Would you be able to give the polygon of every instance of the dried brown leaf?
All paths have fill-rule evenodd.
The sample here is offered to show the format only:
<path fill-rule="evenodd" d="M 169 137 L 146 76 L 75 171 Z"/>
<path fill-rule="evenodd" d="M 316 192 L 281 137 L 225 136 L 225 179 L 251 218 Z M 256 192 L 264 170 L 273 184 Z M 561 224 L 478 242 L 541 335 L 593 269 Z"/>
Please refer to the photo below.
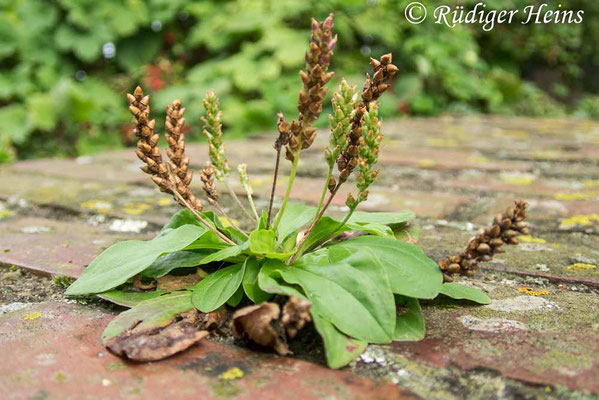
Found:
<path fill-rule="evenodd" d="M 222 307 L 210 313 L 203 313 L 197 310 L 191 302 L 191 292 L 182 291 L 168 294 L 144 301 L 113 319 L 105 329 L 103 335 L 103 343 L 109 350 L 117 355 L 138 361 L 153 361 L 162 359 L 184 350 L 206 337 L 211 330 L 218 329 L 227 319 L 226 309 Z"/>
<path fill-rule="evenodd" d="M 235 313 L 233 317 L 233 332 L 235 337 L 239 339 L 248 339 L 262 346 L 272 348 L 280 355 L 286 355 L 291 353 L 287 346 L 283 327 L 279 320 L 280 312 L 280 308 L 276 303 L 266 302 L 261 304 L 242 308 Z"/>
<path fill-rule="evenodd" d="M 303 328 L 307 322 L 311 322 L 311 317 L 309 311 L 312 304 L 308 301 L 297 297 L 291 296 L 285 304 L 282 313 L 281 321 L 289 338 L 293 338 L 296 336 L 297 332 Z"/>
<path fill-rule="evenodd" d="M 214 330 L 220 328 L 226 321 L 228 316 L 228 312 L 225 306 L 222 306 L 217 309 L 209 313 L 200 313 L 200 317 L 201 323 L 204 329 L 210 330 Z"/>
<path fill-rule="evenodd" d="M 116 355 L 137 361 L 154 361 L 164 359 L 188 348 L 208 336 L 210 332 L 203 330 L 199 322 L 200 311 L 193 309 L 181 314 L 180 314 L 167 326 L 138 331 L 133 332 L 133 329 L 128 330 L 106 342 L 105 346 Z"/>
<path fill-rule="evenodd" d="M 156 281 L 152 280 L 148 283 L 143 283 L 142 280 L 142 276 L 138 274 L 134 278 L 133 285 L 137 288 L 143 291 L 148 290 L 152 290 L 156 289 L 157 285 Z"/>
<path fill-rule="evenodd" d="M 190 274 L 181 276 L 168 275 L 161 277 L 157 279 L 157 289 L 171 291 L 183 289 L 189 286 L 194 285 L 203 279 L 199 274 Z"/>

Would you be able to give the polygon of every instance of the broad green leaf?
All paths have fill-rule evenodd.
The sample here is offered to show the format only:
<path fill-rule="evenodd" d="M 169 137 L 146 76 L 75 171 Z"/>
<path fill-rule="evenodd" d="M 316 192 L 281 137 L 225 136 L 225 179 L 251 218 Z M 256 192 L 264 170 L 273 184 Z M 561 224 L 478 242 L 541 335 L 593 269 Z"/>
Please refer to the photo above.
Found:
<path fill-rule="evenodd" d="M 355 211 L 345 225 L 341 226 L 341 221 L 325 216 L 321 218 L 308 238 L 301 247 L 305 251 L 327 239 L 332 238 L 333 235 L 352 230 L 359 231 L 381 236 L 393 237 L 393 230 L 387 225 L 399 224 L 414 219 L 414 214 L 409 211 L 405 211 L 398 213 L 375 213 Z M 316 207 L 301 205 L 290 205 L 287 208 L 278 228 L 279 240 L 282 241 L 289 235 L 300 230 L 300 228 L 312 220 L 316 212 Z"/>
<path fill-rule="evenodd" d="M 324 264 L 324 257 L 317 255 L 310 257 L 305 257 L 298 263 L 301 268 L 336 283 L 354 295 L 366 308 L 388 335 L 392 337 L 395 324 L 395 301 L 386 272 L 382 266 L 371 264 L 360 264 L 354 265 L 348 262 L 345 267 L 334 268 L 328 263 Z M 298 264 L 294 264 L 293 269 Z"/>
<path fill-rule="evenodd" d="M 293 233 L 297 233 L 301 228 L 313 219 L 316 214 L 316 207 L 297 204 L 288 204 L 277 228 L 277 233 L 279 241 L 283 241 L 288 236 Z"/>
<path fill-rule="evenodd" d="M 169 232 L 171 230 L 187 224 L 192 225 L 196 225 L 201 227 L 207 230 L 210 230 L 203 223 L 199 221 L 195 215 L 188 209 L 182 209 L 170 218 L 166 225 L 163 226 L 159 235 L 162 235 Z M 207 220 L 220 229 L 224 228 L 220 223 L 216 215 L 210 211 L 198 213 Z"/>
<path fill-rule="evenodd" d="M 379 236 L 385 236 L 392 237 L 394 236 L 393 231 L 389 226 L 383 224 L 375 223 L 353 223 L 349 222 L 351 223 L 346 223 L 347 230 L 358 231 L 367 233 Z"/>
<path fill-rule="evenodd" d="M 329 257 L 329 249 L 325 247 L 305 254 L 300 258 L 301 263 L 305 265 L 314 265 L 312 266 L 321 265 L 326 265 L 330 264 Z"/>
<path fill-rule="evenodd" d="M 302 250 L 303 252 L 320 245 L 324 244 L 327 240 L 332 239 L 338 234 L 349 231 L 358 231 L 380 236 L 393 237 L 393 232 L 391 228 L 383 224 L 366 222 L 362 223 L 349 223 L 342 226 L 340 221 L 324 215 L 319 221 L 310 235 L 305 241 L 302 246 Z"/>
<path fill-rule="evenodd" d="M 192 301 L 194 306 L 203 312 L 210 312 L 225 304 L 236 292 L 241 284 L 245 269 L 245 263 L 241 263 L 232 265 L 216 271 L 210 274 L 193 287 Z"/>
<path fill-rule="evenodd" d="M 133 327 L 133 332 L 153 328 L 159 328 L 168 325 L 176 315 L 187 311 L 193 308 L 191 300 L 191 292 L 187 291 L 182 291 L 169 294 L 144 301 L 135 306 L 129 310 L 122 313 L 112 320 L 103 332 L 102 339 L 104 343 L 114 337 Z"/>
<path fill-rule="evenodd" d="M 369 256 L 361 257 L 357 253 L 343 260 L 353 268 L 359 271 L 369 278 L 365 280 L 362 289 L 371 291 L 376 298 L 375 304 L 367 296 L 363 301 L 374 316 L 381 322 L 381 326 L 388 326 L 388 333 L 392 335 L 392 331 L 395 324 L 395 301 L 385 269 L 379 264 L 367 262 L 356 262 Z M 331 264 L 330 257 L 330 252 L 328 248 L 324 248 L 314 252 L 304 255 L 299 262 L 307 269 L 315 271 L 327 271 L 326 267 Z M 335 275 L 331 275 L 330 279 L 336 280 Z M 367 286 L 372 282 L 373 286 Z"/>
<path fill-rule="evenodd" d="M 252 257 L 247 259 L 245 273 L 243 279 L 242 285 L 245 292 L 248 298 L 253 302 L 257 304 L 261 303 L 271 298 L 272 295 L 262 290 L 259 286 L 258 281 L 258 277 L 262 261 Z"/>
<path fill-rule="evenodd" d="M 328 239 L 340 233 L 350 230 L 350 229 L 347 225 L 341 226 L 339 221 L 327 216 L 323 216 L 318 222 L 311 233 L 301 246 L 301 251 L 304 252 L 308 250 L 315 245 L 321 244 Z"/>
<path fill-rule="evenodd" d="M 209 249 L 218 250 L 227 248 L 231 246 L 231 245 L 224 242 L 222 240 L 214 231 L 207 230 L 195 241 L 188 246 L 185 250 L 190 250 Z"/>
<path fill-rule="evenodd" d="M 146 269 L 141 274 L 145 277 L 151 277 L 158 278 L 166 275 L 174 269 L 178 268 L 193 267 L 198 266 L 204 258 L 211 254 L 211 250 L 184 250 L 171 253 L 168 254 L 159 258 L 155 261 Z"/>
<path fill-rule="evenodd" d="M 250 245 L 250 252 L 257 254 L 262 254 L 266 253 L 275 252 L 277 248 L 276 237 L 275 232 L 271 230 L 256 230 L 251 232 L 249 241 Z"/>
<path fill-rule="evenodd" d="M 446 296 L 450 297 L 454 299 L 463 299 L 472 301 L 481 304 L 490 304 L 491 300 L 486 293 L 479 289 L 472 287 L 466 286 L 455 282 L 450 283 L 443 283 L 440 293 Z"/>
<path fill-rule="evenodd" d="M 312 304 L 312 310 L 330 321 L 341 331 L 352 337 L 376 343 L 387 343 L 392 340 L 395 322 L 395 310 L 394 303 L 390 309 L 384 299 L 392 294 L 384 293 L 385 289 L 376 285 L 382 278 L 375 281 L 366 273 L 346 263 L 319 265 L 305 265 L 300 262 L 290 266 L 277 262 L 276 272 L 288 283 L 300 285 Z M 273 260 L 269 260 L 265 265 L 272 265 Z M 380 273 L 385 275 L 381 268 Z"/>
<path fill-rule="evenodd" d="M 363 236 L 329 246 L 329 259 L 333 262 L 344 262 L 351 255 L 351 263 L 374 264 L 380 264 L 387 273 L 393 293 L 399 294 L 410 297 L 430 299 L 436 297 L 441 290 L 442 282 L 442 275 L 437 263 L 425 255 L 421 248 L 415 245 L 389 238 L 373 236 Z"/>
<path fill-rule="evenodd" d="M 416 223 L 410 222 L 409 223 L 399 224 L 391 226 L 394 236 L 398 240 L 403 241 L 407 241 L 413 243 L 419 240 L 420 228 Z"/>
<path fill-rule="evenodd" d="M 395 213 L 389 212 L 369 212 L 357 211 L 352 214 L 347 223 L 348 227 L 352 230 L 356 230 L 380 236 L 386 236 L 393 237 L 395 232 L 399 230 L 409 222 L 415 219 L 415 215 L 410 210 L 403 210 L 405 211 Z"/>
<path fill-rule="evenodd" d="M 405 210 L 400 212 L 373 212 L 355 211 L 349 219 L 347 223 L 373 223 L 387 225 L 391 225 L 395 224 L 404 223 L 412 220 L 416 217 L 410 210 Z"/>
<path fill-rule="evenodd" d="M 97 295 L 101 298 L 122 306 L 131 308 L 146 300 L 158 297 L 167 293 L 167 291 L 161 290 L 152 291 L 146 292 L 129 292 L 117 290 L 112 290 Z"/>
<path fill-rule="evenodd" d="M 301 287 L 297 285 L 287 283 L 283 279 L 280 272 L 280 266 L 285 264 L 272 260 L 274 261 L 272 263 L 266 262 L 260 269 L 258 276 L 258 284 L 260 288 L 267 293 L 293 296 L 308 300 Z"/>
<path fill-rule="evenodd" d="M 110 247 L 102 253 L 84 270 L 82 274 L 66 291 L 66 295 L 78 295 L 104 292 L 122 284 L 148 267 L 161 255 L 181 250 L 194 241 L 206 231 L 195 225 L 183 225 L 162 236 L 157 237 L 149 241 L 126 241 L 120 242 Z"/>
<path fill-rule="evenodd" d="M 278 252 L 278 246 L 275 232 L 271 230 L 255 230 L 250 234 L 249 243 L 249 247 L 252 254 L 261 255 L 267 258 L 281 259 L 285 259 L 292 255 L 292 253 L 282 253 Z"/>
<path fill-rule="evenodd" d="M 316 313 L 311 312 L 314 325 L 323 340 L 328 367 L 335 369 L 340 368 L 348 364 L 362 354 L 367 347 L 368 343 L 357 339 L 350 338 L 341 332 L 330 322 Z"/>
<path fill-rule="evenodd" d="M 239 261 L 238 257 L 242 252 L 248 248 L 248 242 L 241 245 L 230 246 L 217 251 L 210 254 L 201 260 L 200 265 L 208 264 L 208 263 L 227 260 L 232 262 Z"/>
<path fill-rule="evenodd" d="M 247 241 L 247 238 L 243 233 L 231 226 L 227 226 L 229 227 L 224 228 L 223 233 L 234 242 L 237 244 L 241 244 Z"/>
<path fill-rule="evenodd" d="M 398 300 L 398 304 L 400 311 L 397 315 L 394 338 L 394 341 L 417 341 L 423 339 L 426 331 L 424 318 L 418 299 L 401 296 L 396 296 Z"/>
<path fill-rule="evenodd" d="M 167 223 L 161 230 L 159 235 L 164 235 L 172 230 L 187 224 L 201 226 L 207 230 L 208 228 L 203 225 L 193 214 L 192 212 L 187 209 L 183 209 L 172 216 Z"/>
<path fill-rule="evenodd" d="M 290 235 L 285 239 L 283 240 L 281 245 L 282 251 L 282 252 L 286 253 L 287 252 L 291 252 L 295 250 L 295 248 L 297 240 L 297 236 L 295 235 Z"/>
<path fill-rule="evenodd" d="M 232 307 L 237 307 L 243 298 L 244 292 L 243 287 L 240 285 L 236 292 L 227 300 L 226 304 Z"/>

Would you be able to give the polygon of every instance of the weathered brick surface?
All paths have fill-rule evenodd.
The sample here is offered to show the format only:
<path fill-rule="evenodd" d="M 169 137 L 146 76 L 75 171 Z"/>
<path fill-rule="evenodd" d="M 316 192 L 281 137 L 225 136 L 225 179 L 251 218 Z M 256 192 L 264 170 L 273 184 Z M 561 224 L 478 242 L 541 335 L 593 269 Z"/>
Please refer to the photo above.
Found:
<path fill-rule="evenodd" d="M 54 219 L 22 216 L 18 216 L 13 218 L 0 220 L 0 263 L 9 266 L 14 265 L 53 275 L 62 275 L 77 277 L 83 269 L 87 265 L 102 251 L 117 241 L 129 239 L 133 237 L 140 237 L 139 232 L 135 236 L 122 232 L 111 230 L 112 222 L 93 226 L 90 222 L 98 219 L 93 219 L 87 223 L 68 221 L 61 221 Z M 124 226 L 117 223 L 114 227 Z"/>
<path fill-rule="evenodd" d="M 322 398 L 365 399 L 418 399 L 414 395 L 387 382 L 378 382 L 353 375 L 347 372 L 330 371 L 321 366 L 302 361 L 255 352 L 206 340 L 180 355 L 158 363 L 139 363 L 127 362 L 107 352 L 100 342 L 101 332 L 113 315 L 84 306 L 60 303 L 43 303 L 0 317 L 0 344 L 5 358 L 11 362 L 0 365 L 0 385 L 4 398 L 26 399 L 39 398 L 51 399 L 84 398 L 135 399 L 139 398 L 212 399 L 233 397 L 241 399 L 318 399 Z M 226 372 L 234 368 L 238 369 L 233 378 L 228 378 Z"/>
<path fill-rule="evenodd" d="M 599 296 L 599 122 L 490 117 L 444 118 L 384 121 L 385 138 L 381 160 L 384 169 L 364 209 L 392 211 L 409 208 L 418 214 L 421 227 L 420 244 L 436 260 L 461 248 L 476 231 L 518 197 L 530 202 L 531 235 L 497 258 L 466 283 L 485 289 L 493 300 L 491 306 L 477 307 L 438 300 L 423 305 L 429 330 L 424 341 L 371 347 L 363 358 L 340 374 L 309 363 L 251 352 L 211 341 L 167 362 L 143 365 L 123 364 L 99 348 L 98 337 L 110 315 L 95 309 L 53 303 L 37 306 L 43 317 L 23 321 L 23 313 L 12 312 L 2 317 L 4 333 L 0 346 L 12 361 L 5 365 L 0 385 L 20 398 L 46 395 L 59 398 L 77 394 L 75 387 L 102 397 L 133 397 L 136 393 L 172 395 L 175 386 L 179 396 L 236 394 L 240 396 L 284 397 L 290 389 L 314 397 L 348 398 L 348 392 L 365 399 L 368 391 L 380 397 L 410 396 L 409 392 L 391 389 L 390 381 L 424 398 L 567 398 L 599 393 Z M 105 247 L 120 239 L 149 237 L 178 208 L 155 188 L 137 169 L 140 164 L 130 149 L 71 160 L 31 161 L 0 167 L 0 262 L 53 274 L 76 274 Z M 265 207 L 270 189 L 273 135 L 228 143 L 230 164 L 247 161 L 258 207 Z M 314 146 L 302 156 L 293 201 L 317 203 L 325 170 L 321 159 L 326 137 L 323 131 Z M 241 364 L 245 377 L 233 383 L 220 380 L 221 369 Z M 197 169 L 207 157 L 205 144 L 189 145 L 193 166 Z M 66 334 L 64 341 L 39 344 L 55 330 Z M 334 202 L 331 213 L 342 214 L 345 192 Z M 283 194 L 288 163 L 284 161 L 277 196 Z M 198 176 L 192 186 L 200 193 Z M 75 323 L 67 315 L 81 315 Z M 230 182 L 239 190 L 236 176 Z M 224 355 L 222 363 L 214 354 Z"/>

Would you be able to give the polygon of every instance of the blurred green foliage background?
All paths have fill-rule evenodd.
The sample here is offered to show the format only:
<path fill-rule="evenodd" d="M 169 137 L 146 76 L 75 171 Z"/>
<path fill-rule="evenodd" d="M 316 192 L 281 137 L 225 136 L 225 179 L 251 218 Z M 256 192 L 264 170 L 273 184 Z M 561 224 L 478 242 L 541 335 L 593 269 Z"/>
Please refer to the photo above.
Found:
<path fill-rule="evenodd" d="M 215 88 L 221 99 L 227 133 L 245 136 L 257 131 L 274 129 L 277 110 L 294 116 L 300 82 L 297 72 L 301 68 L 309 36 L 310 17 L 323 18 L 331 11 L 335 12 L 335 28 L 340 37 L 332 67 L 336 74 L 335 86 L 342 76 L 359 85 L 368 69 L 368 59 L 391 51 L 401 72 L 390 96 L 382 102 L 383 116 L 426 115 L 479 112 L 535 116 L 571 115 L 599 119 L 599 1 L 561 0 L 562 9 L 585 10 L 583 24 L 501 25 L 486 33 L 477 25 L 461 25 L 453 29 L 433 23 L 430 16 L 437 4 L 472 6 L 479 1 L 421 1 L 428 5 L 429 19 L 420 25 L 411 25 L 404 19 L 404 8 L 411 0 L 200 0 L 0 0 L 0 161 L 45 156 L 76 156 L 132 143 L 125 93 L 139 83 L 152 95 L 154 114 L 160 126 L 166 104 L 180 97 L 187 108 L 186 118 L 191 138 L 201 138 L 201 100 L 208 89 Z M 543 3 L 535 0 L 486 0 L 487 9 L 522 9 L 527 5 Z M 556 7 L 557 1 L 545 0 Z"/>

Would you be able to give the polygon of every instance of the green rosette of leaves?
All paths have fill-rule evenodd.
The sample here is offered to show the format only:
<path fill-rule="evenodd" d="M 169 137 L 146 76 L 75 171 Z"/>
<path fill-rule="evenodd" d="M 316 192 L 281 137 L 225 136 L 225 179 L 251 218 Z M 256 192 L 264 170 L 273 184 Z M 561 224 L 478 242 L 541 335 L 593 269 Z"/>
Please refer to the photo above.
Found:
<path fill-rule="evenodd" d="M 413 227 L 414 214 L 407 211 L 396 213 L 375 213 L 357 212 L 339 229 L 340 221 L 327 216 L 312 232 L 308 243 L 317 242 L 321 236 L 329 236 L 333 228 L 338 232 L 361 232 L 360 236 L 344 241 L 332 240 L 316 250 L 307 252 L 290 265 L 285 264 L 293 253 L 297 233 L 308 225 L 316 213 L 316 207 L 290 204 L 276 231 L 265 229 L 255 229 L 244 242 L 241 235 L 231 228 L 225 229 L 213 213 L 205 212 L 202 216 L 224 230 L 236 245 L 225 244 L 210 230 L 202 226 L 190 211 L 183 210 L 176 214 L 154 239 L 147 241 L 126 241 L 115 244 L 102 253 L 67 290 L 66 295 L 98 294 L 103 298 L 128 307 L 142 307 L 154 298 L 174 293 L 189 292 L 193 306 L 206 314 L 226 304 L 233 307 L 243 304 L 260 303 L 268 300 L 275 294 L 305 298 L 311 302 L 310 314 L 317 332 L 322 336 L 328 365 L 332 368 L 342 367 L 360 355 L 368 343 L 389 343 L 395 340 L 421 340 L 425 333 L 425 325 L 418 299 L 431 299 L 440 294 L 485 303 L 489 300 L 482 291 L 455 283 L 445 284 L 437 264 L 416 245 L 396 239 Z M 195 271 L 199 267 L 208 273 L 199 283 L 176 291 L 162 290 L 135 292 L 123 290 L 138 275 L 148 278 L 159 278 L 174 272 L 182 273 Z"/>

